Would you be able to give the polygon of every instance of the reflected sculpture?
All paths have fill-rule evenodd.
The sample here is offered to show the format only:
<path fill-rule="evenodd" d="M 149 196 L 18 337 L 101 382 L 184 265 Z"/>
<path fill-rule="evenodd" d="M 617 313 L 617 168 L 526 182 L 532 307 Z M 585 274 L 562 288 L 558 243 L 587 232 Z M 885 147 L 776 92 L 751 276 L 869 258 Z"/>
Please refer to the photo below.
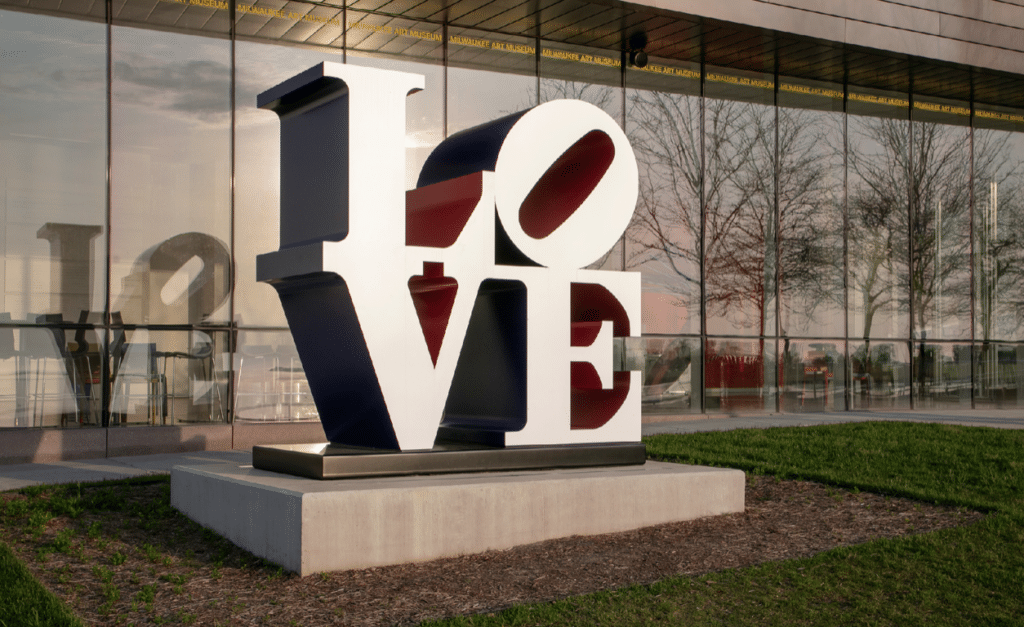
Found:
<path fill-rule="evenodd" d="M 259 95 L 258 106 L 276 111 L 281 120 L 281 250 L 257 257 L 257 278 L 274 286 L 279 294 L 328 439 L 334 444 L 393 450 L 430 450 L 440 436 L 508 446 L 640 441 L 640 377 L 613 360 L 615 343 L 640 333 L 640 275 L 582 269 L 615 245 L 630 222 L 637 195 L 637 166 L 625 134 L 608 115 L 583 101 L 553 101 L 456 134 L 437 146 L 420 172 L 418 188 L 403 194 L 405 98 L 423 87 L 421 76 L 324 62 Z"/>
<path fill-rule="evenodd" d="M 37 238 L 49 240 L 50 246 L 50 285 L 51 299 L 50 312 L 63 314 L 69 320 L 90 309 L 93 289 L 93 277 L 95 254 L 95 238 L 102 233 L 102 227 L 97 225 L 69 224 L 48 222 L 37 230 Z"/>

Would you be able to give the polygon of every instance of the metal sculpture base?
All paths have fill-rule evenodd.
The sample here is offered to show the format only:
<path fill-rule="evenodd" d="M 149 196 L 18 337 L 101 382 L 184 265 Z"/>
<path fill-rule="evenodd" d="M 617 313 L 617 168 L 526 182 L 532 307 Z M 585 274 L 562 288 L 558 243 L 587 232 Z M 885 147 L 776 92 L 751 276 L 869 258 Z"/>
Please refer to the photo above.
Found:
<path fill-rule="evenodd" d="M 554 469 L 643 465 L 646 457 L 645 444 L 638 442 L 573 445 L 531 446 L 500 448 L 461 443 L 441 443 L 432 450 L 404 452 L 349 447 L 327 444 L 270 445 L 253 447 L 253 468 L 315 479 L 348 479 L 372 477 Z"/>

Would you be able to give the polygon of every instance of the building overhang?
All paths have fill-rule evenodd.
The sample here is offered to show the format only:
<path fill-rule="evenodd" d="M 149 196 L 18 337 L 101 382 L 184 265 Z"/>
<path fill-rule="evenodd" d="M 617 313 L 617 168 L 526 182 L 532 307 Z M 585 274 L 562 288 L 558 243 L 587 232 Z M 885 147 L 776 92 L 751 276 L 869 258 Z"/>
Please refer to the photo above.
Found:
<path fill-rule="evenodd" d="M 112 23 L 225 37 L 344 48 L 347 21 L 351 38 L 359 23 L 360 50 L 402 54 L 404 47 L 418 46 L 415 57 L 441 59 L 441 26 L 589 47 L 626 60 L 630 37 L 642 32 L 646 37 L 645 52 L 652 57 L 871 89 L 1013 108 L 1024 108 L 1024 76 L 1008 71 L 1024 65 L 1024 54 L 1006 38 L 1019 37 L 1019 28 L 908 7 L 875 22 L 840 0 L 826 2 L 835 15 L 757 0 L 710 2 L 699 0 L 639 0 L 633 4 L 607 0 L 362 0 L 314 2 L 278 0 L 241 0 L 234 4 L 221 0 L 114 0 Z M 107 19 L 104 0 L 0 0 L 0 7 L 101 21 Z M 422 24 L 439 36 L 403 43 L 389 22 Z M 976 27 L 972 37 L 955 33 L 956 20 L 970 22 Z"/>

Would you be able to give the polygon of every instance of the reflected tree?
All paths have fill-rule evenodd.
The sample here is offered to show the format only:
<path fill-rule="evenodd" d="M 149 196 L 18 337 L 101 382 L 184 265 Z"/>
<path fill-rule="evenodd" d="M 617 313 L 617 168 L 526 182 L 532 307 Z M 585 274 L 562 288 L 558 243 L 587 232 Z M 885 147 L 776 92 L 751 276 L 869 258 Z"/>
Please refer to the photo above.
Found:
<path fill-rule="evenodd" d="M 876 316 L 882 311 L 894 308 L 898 297 L 896 270 L 903 248 L 908 198 L 907 175 L 909 168 L 909 126 L 905 120 L 868 119 L 861 122 L 853 117 L 850 124 L 848 161 L 851 174 L 857 177 L 851 181 L 849 191 L 849 229 L 850 289 L 860 297 L 853 299 L 853 306 L 862 313 L 864 339 L 871 337 Z"/>
<path fill-rule="evenodd" d="M 1004 365 L 1000 362 L 998 340 L 1017 340 L 1024 325 L 1024 209 L 1022 202 L 1023 156 L 1016 133 L 978 128 L 975 132 L 975 241 L 976 339 L 982 341 L 977 358 L 977 392 L 982 399 L 998 400 L 1001 388 L 1012 387 L 1020 394 L 1021 382 L 1012 365 L 1013 357 Z"/>
<path fill-rule="evenodd" d="M 638 160 L 640 175 L 638 204 L 627 235 L 633 245 L 626 261 L 628 268 L 645 267 L 653 280 L 666 285 L 683 305 L 699 305 L 700 286 L 699 257 L 701 164 L 700 101 L 697 97 L 653 92 L 637 92 L 630 96 L 629 107 L 630 124 L 627 131 Z M 715 168 L 717 175 L 723 168 Z"/>
<path fill-rule="evenodd" d="M 825 206 L 835 206 L 835 191 L 830 184 L 829 158 L 822 155 L 825 131 L 810 111 L 775 108 L 737 101 L 705 99 L 703 144 L 706 304 L 709 318 L 722 318 L 738 329 L 749 329 L 760 335 L 770 334 L 769 324 L 774 316 L 777 240 L 780 252 L 778 272 L 785 288 L 801 294 L 804 303 L 815 304 L 827 299 L 841 298 L 824 269 L 836 267 L 838 259 L 828 233 Z M 633 246 L 627 267 L 643 266 L 663 275 L 682 305 L 699 306 L 702 160 L 701 151 L 700 99 L 692 96 L 639 91 L 630 97 L 630 138 L 641 166 L 640 200 L 629 234 Z M 775 213 L 777 175 L 778 185 L 778 220 Z"/>
<path fill-rule="evenodd" d="M 968 130 L 962 127 L 931 123 L 915 123 L 912 130 L 914 146 L 909 180 L 911 205 L 909 275 L 916 331 L 923 338 L 931 328 L 933 337 L 969 336 L 970 289 L 969 285 L 970 224 L 970 183 Z M 950 330 L 945 330 L 947 316 L 953 320 Z"/>
<path fill-rule="evenodd" d="M 969 221 L 970 178 L 967 128 L 958 126 L 918 122 L 911 127 L 906 121 L 870 117 L 851 125 L 849 157 L 852 181 L 849 202 L 851 289 L 859 294 L 859 308 L 863 315 L 862 337 L 877 335 L 876 316 L 882 311 L 914 311 L 914 328 L 920 333 L 938 336 L 963 334 L 969 305 L 970 286 L 967 260 L 970 252 Z M 945 317 L 954 318 L 950 333 L 942 332 Z"/>
<path fill-rule="evenodd" d="M 540 103 L 558 99 L 571 99 L 585 101 L 598 107 L 617 118 L 616 113 L 620 108 L 621 89 L 606 85 L 569 80 L 542 78 L 540 86 Z"/>
<path fill-rule="evenodd" d="M 1013 144 L 1014 134 L 980 128 L 975 133 L 975 281 L 978 304 L 977 310 L 979 339 L 986 341 L 1001 339 L 1017 339 L 1024 324 L 1024 195 L 1024 175 L 1024 154 Z"/>
<path fill-rule="evenodd" d="M 913 308 L 915 331 L 925 334 L 932 328 L 934 337 L 969 336 L 970 286 L 969 270 L 971 178 L 968 128 L 920 121 L 911 126 L 904 120 L 867 118 L 851 124 L 849 162 L 852 174 L 849 201 L 851 289 L 858 293 L 863 320 L 862 335 L 865 339 L 878 334 L 874 326 L 879 311 Z M 1024 285 L 1017 253 L 1024 216 L 1020 202 L 1020 164 L 1011 162 L 1013 152 L 1008 145 L 1008 135 L 981 130 L 975 133 L 974 166 L 977 244 L 976 278 L 981 306 L 977 312 L 984 339 L 990 339 L 996 310 L 986 303 L 992 293 L 1020 303 Z"/>
<path fill-rule="evenodd" d="M 974 229 L 974 278 L 976 339 L 983 340 L 979 380 L 986 381 L 986 371 L 996 372 L 995 354 L 987 342 L 1015 337 L 1024 322 L 1024 277 L 1021 261 L 1021 244 L 1024 240 L 1024 209 L 1021 205 L 1021 162 L 1012 145 L 1012 133 L 978 129 L 973 136 L 974 217 L 969 213 L 972 200 L 972 140 L 968 127 L 958 125 L 859 117 L 851 124 L 849 162 L 852 171 L 849 202 L 851 290 L 860 296 L 854 300 L 863 317 L 862 335 L 869 347 L 871 337 L 887 335 L 875 328 L 880 311 L 893 316 L 912 310 L 915 335 L 923 340 L 971 337 L 971 233 Z M 942 379 L 942 363 L 931 355 L 936 352 L 921 341 L 915 379 L 920 394 L 926 394 L 931 381 Z M 905 330 L 897 329 L 893 335 L 905 335 Z M 870 369 L 870 351 L 864 367 Z"/>

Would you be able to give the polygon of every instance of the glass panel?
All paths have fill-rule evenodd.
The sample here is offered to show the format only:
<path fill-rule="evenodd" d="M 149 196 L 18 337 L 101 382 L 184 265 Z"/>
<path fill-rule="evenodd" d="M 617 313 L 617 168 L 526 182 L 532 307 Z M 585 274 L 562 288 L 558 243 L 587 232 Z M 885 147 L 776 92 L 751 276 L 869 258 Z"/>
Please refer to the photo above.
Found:
<path fill-rule="evenodd" d="M 863 410 L 880 409 L 885 410 L 910 408 L 910 379 L 909 352 L 906 342 L 867 341 L 867 342 L 850 342 L 852 383 L 850 410 Z"/>
<path fill-rule="evenodd" d="M 908 231 L 910 130 L 908 120 L 909 102 L 904 95 L 871 92 L 852 88 L 849 97 L 847 174 L 848 178 L 849 262 L 848 292 L 849 312 L 849 337 L 872 337 L 909 338 L 908 250 L 907 237 Z"/>
<path fill-rule="evenodd" d="M 920 342 L 913 345 L 915 350 L 914 371 L 914 393 L 915 409 L 946 408 L 971 409 L 971 344 L 928 344 Z"/>
<path fill-rule="evenodd" d="M 103 311 L 106 267 L 106 27 L 102 24 L 0 10 L 0 41 L 5 51 L 0 72 L 0 259 L 4 262 L 0 278 L 0 312 L 6 312 L 7 319 L 29 322 L 77 322 L 90 311 Z"/>
<path fill-rule="evenodd" d="M 229 333 L 208 331 L 158 331 L 143 329 L 127 330 L 116 328 L 110 331 L 109 350 L 111 380 L 110 413 L 110 426 L 153 425 L 168 425 L 192 423 L 222 423 L 227 421 L 229 402 L 227 391 L 229 356 Z"/>
<path fill-rule="evenodd" d="M 234 356 L 235 388 L 235 419 L 246 422 L 319 421 L 319 416 L 309 390 L 308 384 L 291 335 L 290 331 L 271 331 L 245 330 L 239 332 L 239 346 Z"/>
<path fill-rule="evenodd" d="M 632 223 L 626 234 L 626 270 L 642 272 L 642 332 L 662 334 L 700 333 L 701 289 L 700 254 L 701 110 L 699 65 L 669 65 L 667 61 L 653 59 L 644 70 L 630 68 L 627 74 L 627 106 L 626 129 L 637 160 L 640 180 L 638 200 Z"/>
<path fill-rule="evenodd" d="M 0 326 L 0 427 L 57 427 L 96 426 L 100 424 L 102 393 L 100 382 L 101 352 L 96 332 L 86 327 L 76 330 L 53 328 Z M 10 321 L 5 313 L 2 322 Z"/>
<path fill-rule="evenodd" d="M 0 0 L 0 6 L 5 5 L 20 8 L 26 8 L 34 12 L 73 17 L 90 18 L 96 20 L 105 20 L 106 14 L 106 3 L 92 0 L 65 0 L 58 2 L 51 0 Z"/>
<path fill-rule="evenodd" d="M 449 28 L 448 106 L 447 133 L 451 134 L 535 106 L 538 102 L 534 40 L 525 38 L 500 35 L 467 29 Z"/>
<path fill-rule="evenodd" d="M 617 54 L 602 50 L 544 41 L 541 45 L 540 72 L 540 102 L 558 99 L 579 99 L 599 107 L 621 124 L 622 115 L 621 64 Z"/>
<path fill-rule="evenodd" d="M 783 341 L 781 373 L 783 381 L 781 411 L 789 412 L 841 411 L 845 409 L 845 359 L 843 343 L 835 340 L 822 340 L 792 341 L 788 339 Z"/>
<path fill-rule="evenodd" d="M 911 267 L 910 277 L 913 297 L 914 337 L 922 339 L 970 339 L 970 194 L 970 108 L 968 104 L 927 99 L 914 102 L 912 132 L 914 137 L 912 178 Z"/>
<path fill-rule="evenodd" d="M 184 324 L 227 322 L 230 314 L 231 258 L 230 243 L 230 120 L 230 42 L 210 38 L 114 26 L 112 33 L 113 77 L 112 91 L 111 250 L 111 308 L 125 323 Z"/>
<path fill-rule="evenodd" d="M 726 412 L 751 412 L 758 413 L 776 410 L 775 358 L 775 340 L 751 339 L 724 339 L 708 338 L 705 356 L 705 389 L 706 409 L 707 413 Z"/>
<path fill-rule="evenodd" d="M 341 7 L 331 6 L 327 3 L 314 4 L 292 1 L 268 3 L 244 0 L 236 3 L 236 32 L 238 36 L 285 41 L 301 44 L 338 47 L 342 47 L 344 39 L 343 13 Z"/>
<path fill-rule="evenodd" d="M 645 337 L 642 341 L 644 348 L 644 361 L 642 403 L 642 412 L 645 416 L 700 413 L 700 338 L 670 337 Z"/>
<path fill-rule="evenodd" d="M 348 19 L 347 45 L 349 52 L 358 51 L 365 53 L 376 53 L 383 56 L 443 64 L 443 30 L 441 25 L 388 17 L 379 15 L 349 11 Z"/>
<path fill-rule="evenodd" d="M 1020 111 L 985 108 L 976 111 L 974 121 L 974 182 L 975 320 L 975 340 L 1024 340 L 1024 218 L 1024 115 Z"/>
<path fill-rule="evenodd" d="M 791 336 L 844 337 L 845 331 L 843 276 L 844 144 L 843 95 L 842 86 L 787 79 L 780 83 L 778 121 L 780 254 L 779 259 L 779 274 L 781 285 L 781 334 Z"/>
<path fill-rule="evenodd" d="M 1024 344 L 980 344 L 975 346 L 976 363 L 975 368 L 975 397 L 976 407 L 1014 408 L 1024 406 Z"/>
<path fill-rule="evenodd" d="M 230 21 L 230 8 L 227 0 L 129 0 L 112 3 L 113 20 L 115 24 L 136 24 L 158 28 L 162 30 L 201 31 L 205 33 L 226 35 L 229 31 Z"/>
<path fill-rule="evenodd" d="M 709 67 L 706 82 L 704 146 L 705 154 L 705 265 L 707 328 L 710 334 L 775 335 L 776 224 L 775 211 L 775 147 L 776 115 L 773 78 L 769 75 L 733 72 Z"/>

